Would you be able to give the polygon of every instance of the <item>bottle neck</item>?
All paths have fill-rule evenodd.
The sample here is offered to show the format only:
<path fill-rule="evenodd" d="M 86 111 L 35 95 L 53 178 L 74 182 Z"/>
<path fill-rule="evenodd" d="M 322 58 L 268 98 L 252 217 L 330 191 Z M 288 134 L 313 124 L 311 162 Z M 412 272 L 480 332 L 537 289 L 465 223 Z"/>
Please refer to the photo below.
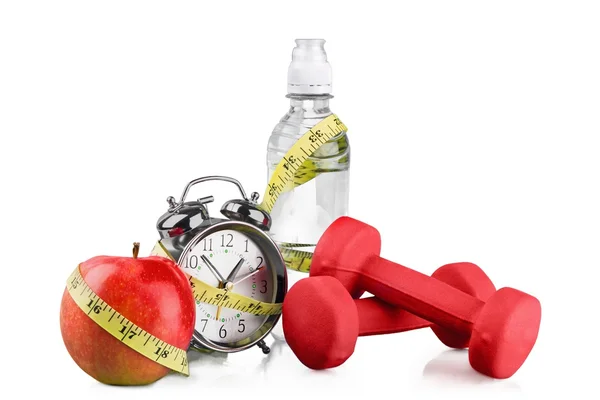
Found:
<path fill-rule="evenodd" d="M 329 108 L 329 100 L 334 97 L 328 94 L 324 95 L 316 95 L 294 94 L 288 94 L 287 96 L 290 100 L 290 107 L 292 112 L 299 112 L 315 114 L 330 114 L 331 112 Z"/>

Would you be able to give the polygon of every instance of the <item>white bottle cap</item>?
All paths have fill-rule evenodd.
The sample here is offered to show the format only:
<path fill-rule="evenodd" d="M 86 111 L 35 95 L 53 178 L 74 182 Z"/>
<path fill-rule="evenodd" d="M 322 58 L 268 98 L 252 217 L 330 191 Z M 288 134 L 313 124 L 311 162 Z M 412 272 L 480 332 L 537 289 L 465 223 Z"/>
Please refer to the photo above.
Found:
<path fill-rule="evenodd" d="M 295 39 L 296 46 L 293 50 L 292 55 L 292 60 L 288 69 L 288 94 L 327 94 L 331 93 L 332 79 L 332 72 L 331 67 L 327 60 L 327 56 L 324 48 L 325 40 L 321 39 Z"/>

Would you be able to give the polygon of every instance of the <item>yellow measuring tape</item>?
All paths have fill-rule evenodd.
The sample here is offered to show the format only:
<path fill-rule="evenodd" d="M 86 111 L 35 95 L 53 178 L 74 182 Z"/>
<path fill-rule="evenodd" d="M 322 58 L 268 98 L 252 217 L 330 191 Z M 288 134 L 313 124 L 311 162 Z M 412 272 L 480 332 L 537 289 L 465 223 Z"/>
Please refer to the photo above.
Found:
<path fill-rule="evenodd" d="M 282 307 L 282 303 L 271 303 L 261 302 L 243 295 L 229 291 L 225 288 L 217 288 L 206 283 L 186 273 L 190 282 L 193 292 L 195 300 L 204 303 L 237 310 L 255 315 L 261 315 L 265 316 L 269 315 L 280 314 Z M 175 261 L 161 243 L 157 242 L 150 254 L 168 258 Z"/>
<path fill-rule="evenodd" d="M 67 280 L 67 290 L 77 305 L 97 324 L 106 331 L 129 347 L 146 357 L 170 369 L 189 376 L 189 370 L 186 349 L 177 348 L 161 340 L 142 329 L 126 318 L 101 299 L 85 282 L 78 266 Z"/>
<path fill-rule="evenodd" d="M 270 214 L 278 198 L 281 194 L 314 178 L 318 173 L 308 158 L 320 147 L 335 136 L 347 131 L 346 127 L 336 115 L 332 114 L 317 124 L 303 135 L 291 148 L 282 159 L 279 163 L 270 179 L 261 203 L 259 206 Z"/>
<path fill-rule="evenodd" d="M 227 291 L 226 289 L 216 288 L 205 283 L 191 276 L 189 276 L 195 299 L 200 302 L 237 310 L 255 315 L 273 315 L 281 313 L 282 303 L 269 303 L 261 302 L 237 293 Z"/>
<path fill-rule="evenodd" d="M 282 255 L 287 268 L 301 272 L 307 273 L 310 271 L 310 267 L 312 260 L 313 253 L 299 250 L 280 244 L 279 248 Z M 294 247 L 300 247 L 302 246 L 294 245 Z"/>
<path fill-rule="evenodd" d="M 336 114 L 332 114 L 307 131 L 289 150 L 279 163 L 270 179 L 261 203 L 260 207 L 270 214 L 280 195 L 313 179 L 319 172 L 309 157 L 324 144 L 336 136 L 348 130 Z M 287 268 L 302 272 L 309 272 L 313 253 L 296 249 L 300 247 L 311 247 L 315 245 L 308 245 L 280 243 L 279 247 Z"/>

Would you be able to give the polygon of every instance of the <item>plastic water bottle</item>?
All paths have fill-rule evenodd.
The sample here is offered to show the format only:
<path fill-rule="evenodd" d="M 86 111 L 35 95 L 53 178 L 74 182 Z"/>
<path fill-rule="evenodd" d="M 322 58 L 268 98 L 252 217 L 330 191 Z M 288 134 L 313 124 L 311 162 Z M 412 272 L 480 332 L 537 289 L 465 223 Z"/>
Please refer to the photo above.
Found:
<path fill-rule="evenodd" d="M 287 247 L 294 247 L 302 251 L 312 252 L 323 232 L 336 218 L 348 214 L 350 149 L 347 133 L 341 133 L 320 147 L 301 167 L 310 180 L 281 195 L 278 199 L 271 213 L 273 222 L 270 231 L 273 239 L 280 244 L 285 243 Z M 332 113 L 328 104 L 332 97 L 332 72 L 324 47 L 325 39 L 297 39 L 288 71 L 287 96 L 290 100 L 290 108 L 275 127 L 269 139 L 267 154 L 268 176 L 266 180 L 270 179 L 279 161 L 303 134 Z M 288 269 L 288 288 L 300 279 L 307 277 L 306 273 Z M 274 339 L 285 340 L 280 320 L 272 331 Z"/>

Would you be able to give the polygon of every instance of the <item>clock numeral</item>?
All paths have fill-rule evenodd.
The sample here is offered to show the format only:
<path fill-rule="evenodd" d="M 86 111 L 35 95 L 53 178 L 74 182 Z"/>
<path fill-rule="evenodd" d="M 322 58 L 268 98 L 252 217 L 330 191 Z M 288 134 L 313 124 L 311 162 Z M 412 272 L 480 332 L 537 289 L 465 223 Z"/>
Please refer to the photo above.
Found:
<path fill-rule="evenodd" d="M 243 324 L 244 320 L 245 319 L 240 319 L 238 323 L 238 328 L 239 326 L 238 331 L 239 333 L 243 333 L 245 330 L 245 324 Z"/>
<path fill-rule="evenodd" d="M 204 327 L 203 325 L 202 332 L 204 332 L 205 331 L 208 320 L 209 319 L 201 319 L 201 322 L 204 322 Z"/>
<path fill-rule="evenodd" d="M 262 282 L 261 280 L 262 286 L 260 290 L 260 293 L 264 293 L 263 294 L 267 292 L 267 282 L 266 280 L 262 280 Z"/>
<path fill-rule="evenodd" d="M 224 325 L 222 325 L 219 331 L 219 337 L 221 338 L 225 338 L 227 334 L 227 332 L 224 328 Z"/>
<path fill-rule="evenodd" d="M 233 241 L 233 235 L 231 234 L 226 234 L 228 235 L 223 234 L 221 235 L 222 241 L 221 247 L 233 247 L 232 243 Z M 227 244 L 225 244 L 225 236 L 227 236 L 229 240 Z"/>
<path fill-rule="evenodd" d="M 245 252 L 248 252 L 248 244 L 249 240 L 247 238 L 245 241 L 246 246 L 245 247 Z"/>
<path fill-rule="evenodd" d="M 196 269 L 198 266 L 198 257 L 195 255 L 193 255 L 186 259 L 185 268 L 187 268 Z"/>
<path fill-rule="evenodd" d="M 206 239 L 206 237 L 203 241 L 204 246 L 203 251 L 213 251 L 212 248 L 212 238 Z M 208 249 L 207 246 L 207 239 L 208 241 Z"/>
<path fill-rule="evenodd" d="M 256 266 L 257 267 L 254 267 L 250 266 L 249 269 L 250 272 L 254 271 L 254 270 L 259 268 L 262 264 L 264 262 L 264 258 L 260 256 L 257 256 L 256 258 L 258 262 Z"/>

